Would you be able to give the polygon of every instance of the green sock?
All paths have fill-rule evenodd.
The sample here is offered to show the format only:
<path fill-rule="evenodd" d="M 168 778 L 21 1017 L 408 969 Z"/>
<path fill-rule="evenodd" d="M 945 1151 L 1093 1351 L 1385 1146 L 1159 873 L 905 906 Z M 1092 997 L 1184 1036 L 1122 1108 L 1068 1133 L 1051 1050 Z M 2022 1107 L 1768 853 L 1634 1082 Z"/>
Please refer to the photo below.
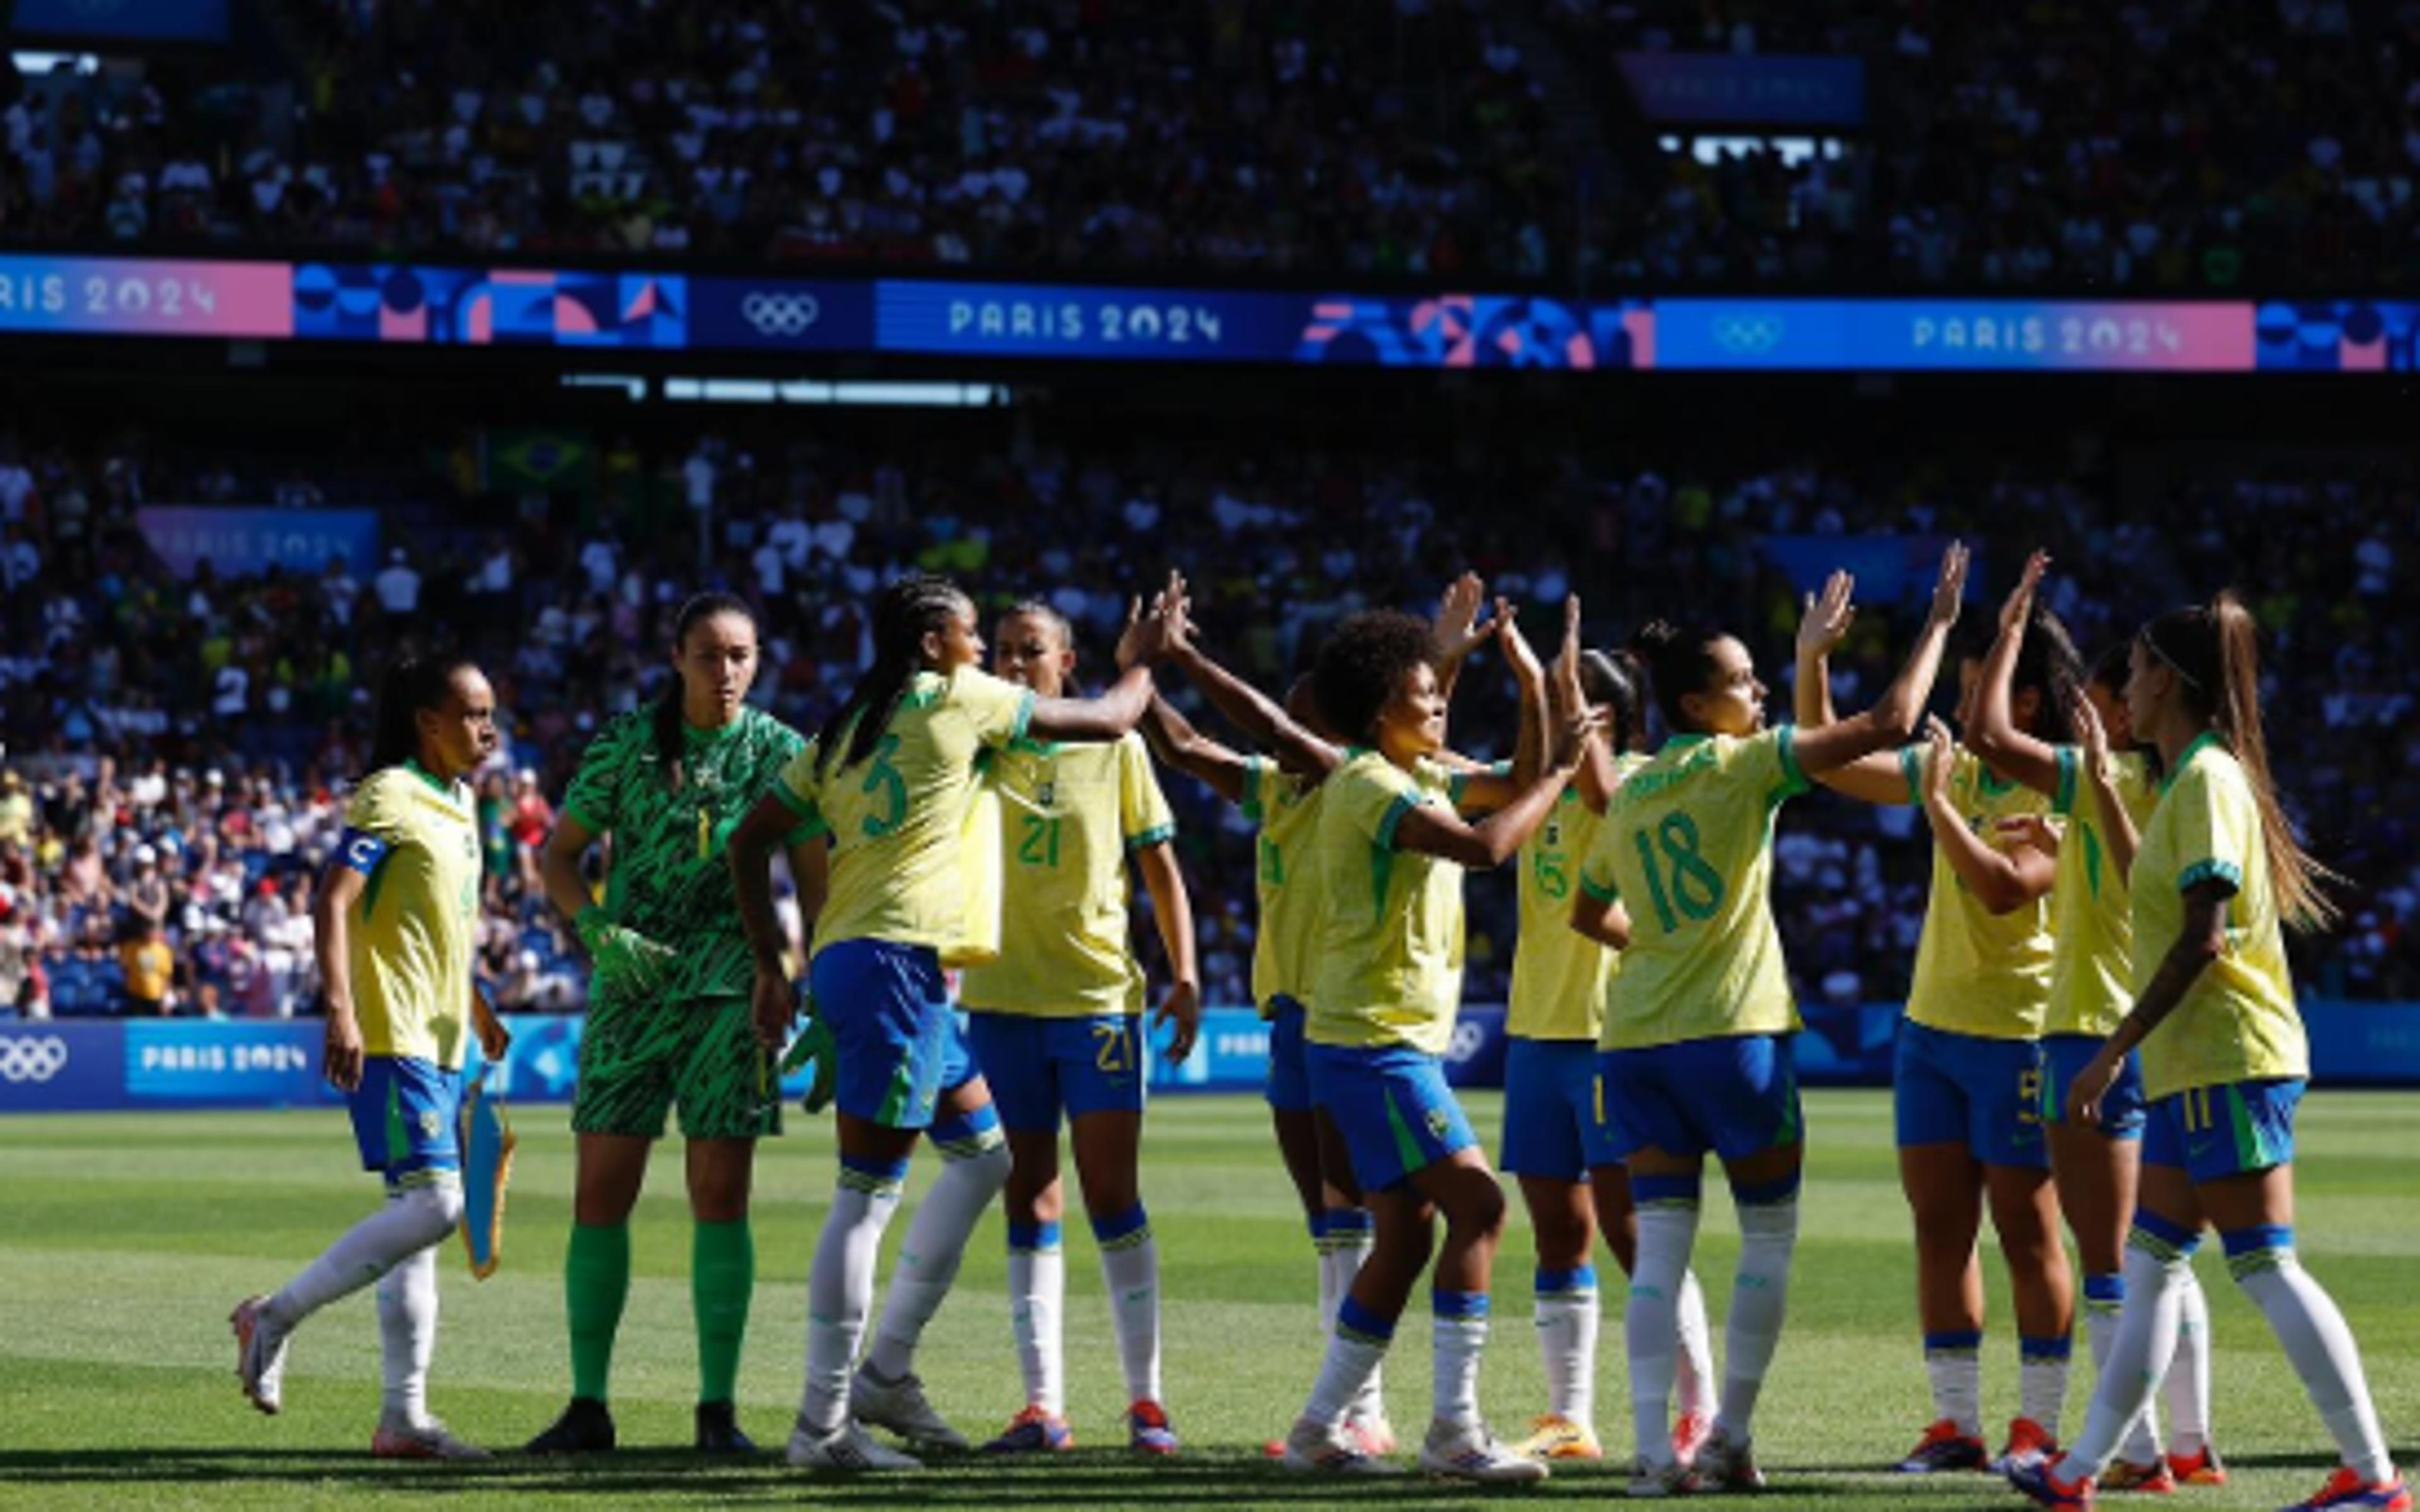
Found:
<path fill-rule="evenodd" d="M 629 1233 L 626 1222 L 609 1225 L 575 1224 L 566 1257 L 565 1280 L 575 1396 L 605 1401 L 614 1340 L 628 1291 L 630 1261 Z"/>
<path fill-rule="evenodd" d="M 692 1252 L 692 1300 L 698 1335 L 702 1402 L 733 1401 L 754 1281 L 755 1257 L 750 1220 L 745 1216 L 729 1222 L 694 1224 Z"/>

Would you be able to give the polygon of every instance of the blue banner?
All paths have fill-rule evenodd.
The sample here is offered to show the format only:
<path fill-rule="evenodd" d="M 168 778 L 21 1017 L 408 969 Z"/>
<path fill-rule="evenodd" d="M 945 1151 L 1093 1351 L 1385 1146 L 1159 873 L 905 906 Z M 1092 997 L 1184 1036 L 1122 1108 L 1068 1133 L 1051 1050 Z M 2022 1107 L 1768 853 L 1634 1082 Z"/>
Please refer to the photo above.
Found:
<path fill-rule="evenodd" d="M 861 282 L 704 278 L 690 280 L 689 346 L 707 349 L 814 351 L 871 351 L 876 347 L 874 285 Z"/>
<path fill-rule="evenodd" d="M 944 355 L 989 355 L 1179 361 L 1292 360 L 1312 301 L 1304 296 L 1212 291 L 892 281 L 876 284 L 876 342 L 883 351 Z"/>
<path fill-rule="evenodd" d="M 253 576 L 272 565 L 287 572 L 317 576 L 332 558 L 342 558 L 352 576 L 365 581 L 379 570 L 380 515 L 374 510 L 291 509 L 198 506 L 147 506 L 137 510 L 137 524 L 150 548 L 176 578 L 191 579 L 200 562 L 208 561 L 220 576 Z"/>
<path fill-rule="evenodd" d="M 122 1033 L 118 1025 L 80 1022 L 0 1022 L 0 1112 L 116 1108 L 125 1105 Z"/>
<path fill-rule="evenodd" d="M 2003 300 L 1799 300 L 1673 299 L 1655 301 L 1655 366 L 1677 370 L 2250 371 L 2256 364 L 2249 306 L 2229 302 Z"/>
<path fill-rule="evenodd" d="M 1857 57 L 1807 55 L 1632 52 L 1620 54 L 1617 61 L 1645 118 L 1659 125 L 1790 125 L 1823 128 L 1856 128 L 1864 123 L 1866 109 L 1864 65 Z"/>
<path fill-rule="evenodd" d="M 227 40 L 228 0 L 16 0 L 12 33 L 73 39 L 112 39 L 219 43 Z"/>

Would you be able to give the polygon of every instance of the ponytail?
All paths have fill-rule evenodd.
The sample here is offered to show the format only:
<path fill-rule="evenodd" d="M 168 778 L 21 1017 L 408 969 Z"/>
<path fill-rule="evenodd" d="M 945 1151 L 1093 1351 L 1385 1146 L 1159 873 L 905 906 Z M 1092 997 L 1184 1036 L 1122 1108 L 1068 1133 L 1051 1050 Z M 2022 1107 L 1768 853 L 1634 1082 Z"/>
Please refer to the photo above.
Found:
<path fill-rule="evenodd" d="M 416 715 L 442 707 L 455 674 L 476 666 L 468 656 L 451 653 L 434 656 L 402 655 L 390 663 L 380 680 L 368 767 L 372 773 L 416 759 L 419 744 Z"/>
<path fill-rule="evenodd" d="M 2036 715 L 2026 733 L 2048 744 L 2058 745 L 2071 741 L 2077 705 L 2088 682 L 2084 661 L 2063 620 L 2037 594 L 2032 601 L 2010 683 L 2010 696 L 2032 688 L 2040 695 Z M 1998 633 L 1996 619 L 1969 605 L 1957 625 L 1955 656 L 1963 661 L 1984 662 Z M 2122 664 L 2117 685 L 2123 686 Z"/>
<path fill-rule="evenodd" d="M 2231 592 L 2223 592 L 2208 605 L 2173 611 L 2147 624 L 2140 638 L 2152 656 L 2175 671 L 2189 708 L 2206 719 L 2224 739 L 2249 779 L 2258 810 L 2264 848 L 2282 918 L 2305 933 L 2327 928 L 2340 918 L 2340 910 L 2324 887 L 2340 878 L 2304 849 L 2278 796 L 2267 751 L 2259 703 L 2257 626 L 2253 615 Z"/>
<path fill-rule="evenodd" d="M 888 585 L 876 600 L 873 621 L 874 663 L 818 730 L 817 773 L 820 778 L 833 769 L 834 754 L 845 736 L 847 751 L 838 764 L 843 770 L 868 758 L 893 717 L 923 660 L 923 637 L 942 627 L 951 616 L 970 605 L 966 594 L 948 578 L 922 573 L 908 575 Z"/>
<path fill-rule="evenodd" d="M 1612 749 L 1619 753 L 1638 748 L 1644 742 L 1643 692 L 1647 678 L 1646 669 L 1635 653 L 1625 648 L 1607 651 L 1590 649 L 1581 652 L 1579 673 L 1583 695 L 1590 704 L 1607 707 L 1611 717 L 1609 733 Z"/>
<path fill-rule="evenodd" d="M 666 775 L 669 791 L 677 794 L 683 785 L 686 742 L 683 727 L 684 685 L 677 676 L 655 703 L 651 718 L 652 749 Z M 672 642 L 676 655 L 685 645 L 689 633 L 704 620 L 721 614 L 734 614 L 755 625 L 755 616 L 745 602 L 729 594 L 711 591 L 696 594 L 682 604 L 675 617 Z"/>
<path fill-rule="evenodd" d="M 1636 663 L 1645 669 L 1657 705 L 1662 711 L 1668 730 L 1674 733 L 1695 732 L 1697 727 L 1683 710 L 1683 701 L 1691 694 L 1706 691 L 1716 674 L 1716 665 L 1710 650 L 1727 636 L 1721 631 L 1704 628 L 1680 628 L 1659 619 L 1640 628 L 1634 636 L 1630 649 Z"/>

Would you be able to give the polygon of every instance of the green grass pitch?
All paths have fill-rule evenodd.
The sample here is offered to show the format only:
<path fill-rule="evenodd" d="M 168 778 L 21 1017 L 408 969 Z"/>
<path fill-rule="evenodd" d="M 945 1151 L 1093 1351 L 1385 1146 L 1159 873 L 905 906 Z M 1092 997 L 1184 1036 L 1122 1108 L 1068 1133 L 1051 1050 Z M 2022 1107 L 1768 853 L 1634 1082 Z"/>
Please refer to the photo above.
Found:
<path fill-rule="evenodd" d="M 592 1465 L 501 1458 L 489 1468 L 377 1464 L 365 1452 L 377 1410 L 377 1329 L 366 1294 L 322 1314 L 297 1337 L 282 1418 L 258 1417 L 237 1392 L 225 1314 L 240 1296 L 274 1288 L 378 1197 L 353 1161 L 341 1113 L 32 1117 L 0 1122 L 0 1506 L 352 1505 L 442 1491 L 454 1504 L 591 1497 L 616 1505 L 718 1501 L 963 1506 L 1449 1505 L 1478 1493 L 1414 1479 L 1347 1486 L 1292 1478 L 1264 1464 L 1258 1447 L 1296 1412 L 1318 1360 L 1311 1254 L 1255 1100 L 1169 1097 L 1155 1105 L 1147 1135 L 1145 1187 L 1166 1261 L 1168 1395 L 1187 1452 L 1173 1462 L 1137 1463 L 1120 1446 L 1121 1391 L 1097 1270 L 1079 1213 L 1069 1224 L 1071 1414 L 1080 1449 L 1047 1463 L 946 1462 L 905 1481 L 811 1482 L 778 1460 L 705 1468 L 684 1455 L 694 1375 L 678 1150 L 661 1153 L 634 1227 L 636 1277 L 613 1381 L 625 1452 Z M 1774 1506 L 1947 1508 L 2018 1504 L 1987 1478 L 1900 1480 L 1875 1469 L 1907 1447 L 1928 1414 L 1912 1302 L 1911 1244 L 1896 1182 L 1885 1094 L 1810 1093 L 1811 1170 L 1789 1326 L 1758 1426 Z M 2320 1092 L 2303 1111 L 2300 1230 L 2304 1257 L 2352 1320 L 2389 1432 L 2410 1460 L 2420 1417 L 2420 1095 Z M 504 1272 L 477 1285 L 449 1247 L 432 1405 L 467 1437 L 503 1449 L 545 1427 L 567 1392 L 559 1267 L 568 1219 L 571 1145 L 561 1108 L 523 1109 Z M 2278 1506 L 2313 1489 L 2332 1460 L 2321 1427 L 2260 1321 L 2208 1253 L 2199 1261 L 2214 1311 L 2217 1438 L 2237 1473 L 2227 1489 L 2185 1492 L 2177 1508 Z M 799 1387 L 804 1275 L 831 1182 L 829 1123 L 794 1120 L 799 1132 L 765 1149 L 755 1212 L 761 1282 L 741 1390 L 742 1422 L 771 1450 L 781 1447 Z M 938 1405 L 980 1438 L 1021 1405 L 1002 1290 L 1002 1238 L 996 1215 L 976 1237 L 959 1289 L 930 1334 L 923 1367 Z M 1528 1319 L 1529 1245 L 1516 1206 L 1500 1265 L 1483 1399 L 1497 1429 L 1512 1437 L 1542 1404 L 1541 1373 Z M 1398 1427 L 1416 1437 L 1430 1398 L 1425 1310 L 1416 1302 L 1390 1363 L 1389 1400 Z M 1616 1453 L 1628 1443 L 1618 1286 L 1608 1285 L 1598 1426 Z M 1987 1417 L 2011 1415 L 2016 1355 L 1995 1258 L 1986 1255 L 1994 1311 L 1987 1344 Z M 1728 1202 L 1711 1195 L 1699 1260 L 1719 1324 L 1737 1235 Z M 1598 1504 L 1621 1495 L 1612 1465 L 1559 1470 L 1531 1499 Z M 2080 1339 L 2069 1426 L 2080 1423 L 2090 1375 Z M 1471 1113 L 1492 1140 L 1500 1100 L 1479 1096 Z"/>

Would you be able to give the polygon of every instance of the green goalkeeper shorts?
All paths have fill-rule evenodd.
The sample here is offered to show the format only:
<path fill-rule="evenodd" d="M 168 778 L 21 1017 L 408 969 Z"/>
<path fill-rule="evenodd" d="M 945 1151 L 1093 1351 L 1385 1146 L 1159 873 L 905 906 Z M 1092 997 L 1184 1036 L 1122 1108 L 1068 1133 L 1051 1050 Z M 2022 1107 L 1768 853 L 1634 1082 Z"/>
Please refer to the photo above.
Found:
<path fill-rule="evenodd" d="M 677 1103 L 682 1134 L 690 1139 L 753 1138 L 781 1133 L 781 1098 L 778 1072 L 754 1038 L 748 1001 L 744 996 L 711 996 L 675 1001 L 619 1001 L 607 995 L 593 998 L 581 1044 L 572 1123 L 575 1133 L 657 1138 L 665 1133 L 668 1111 Z"/>

